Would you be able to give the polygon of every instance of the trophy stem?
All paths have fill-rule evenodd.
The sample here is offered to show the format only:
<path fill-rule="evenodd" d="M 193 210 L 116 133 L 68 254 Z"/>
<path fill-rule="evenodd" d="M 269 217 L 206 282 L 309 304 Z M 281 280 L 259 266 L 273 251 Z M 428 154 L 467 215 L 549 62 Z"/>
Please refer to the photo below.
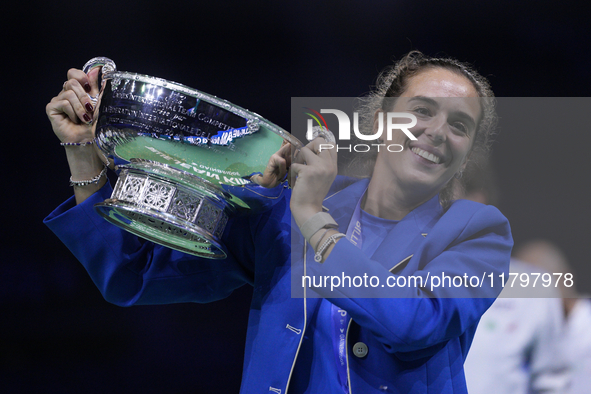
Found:
<path fill-rule="evenodd" d="M 134 234 L 165 246 L 187 253 L 203 257 L 221 259 L 226 257 L 226 249 L 221 240 L 229 215 L 236 209 L 224 199 L 224 192 L 198 177 L 160 163 L 143 161 L 135 161 L 128 165 L 120 166 L 121 172 L 110 199 L 95 205 L 97 212 L 108 221 Z"/>

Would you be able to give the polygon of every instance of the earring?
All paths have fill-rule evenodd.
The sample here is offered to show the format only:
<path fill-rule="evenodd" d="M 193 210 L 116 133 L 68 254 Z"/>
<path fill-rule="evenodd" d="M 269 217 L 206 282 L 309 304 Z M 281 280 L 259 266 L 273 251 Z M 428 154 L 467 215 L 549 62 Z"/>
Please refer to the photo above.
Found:
<path fill-rule="evenodd" d="M 459 171 L 454 174 L 454 176 L 456 179 L 461 179 L 463 174 L 464 173 L 461 170 Z"/>

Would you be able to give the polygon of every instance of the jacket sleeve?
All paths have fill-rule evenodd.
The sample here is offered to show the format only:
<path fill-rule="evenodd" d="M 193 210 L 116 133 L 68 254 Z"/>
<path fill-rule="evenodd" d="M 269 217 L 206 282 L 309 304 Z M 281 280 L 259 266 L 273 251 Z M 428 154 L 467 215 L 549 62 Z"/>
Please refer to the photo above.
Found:
<path fill-rule="evenodd" d="M 360 249 L 344 239 L 338 242 L 325 262 L 319 264 L 308 258 L 308 274 L 319 276 L 341 275 L 379 278 L 372 282 L 376 287 L 369 286 L 331 288 L 326 286 L 313 289 L 321 296 L 348 312 L 356 323 L 372 332 L 388 352 L 408 352 L 439 346 L 446 341 L 460 336 L 469 329 L 474 329 L 481 316 L 497 297 L 502 288 L 499 274 L 508 272 L 512 240 L 509 225 L 505 217 L 494 207 L 481 205 L 480 208 L 467 213 L 457 209 L 444 215 L 429 234 L 431 241 L 425 243 L 413 258 L 418 260 L 418 270 L 406 276 L 406 286 L 388 286 L 404 283 L 398 275 L 391 274 L 386 267 L 392 267 L 392 262 L 378 262 L 366 257 Z M 435 286 L 434 278 L 453 277 L 478 277 L 479 283 L 475 288 L 469 282 L 456 280 L 457 287 L 448 284 Z M 413 275 L 416 279 L 414 283 L 409 280 Z"/>
<path fill-rule="evenodd" d="M 108 184 L 81 204 L 76 205 L 73 197 L 65 202 L 43 221 L 60 239 L 83 265 L 106 300 L 117 305 L 126 306 L 137 304 L 158 304 L 184 302 L 209 302 L 226 297 L 235 289 L 250 281 L 253 275 L 239 263 L 231 252 L 225 260 L 203 259 L 166 248 L 135 236 L 107 222 L 94 211 L 93 205 L 110 197 L 112 188 Z M 253 249 L 251 240 L 247 231 L 240 231 L 241 226 L 248 225 L 244 221 L 232 224 L 236 231 L 228 230 L 224 236 L 226 243 L 231 242 L 240 244 L 241 259 L 246 260 L 247 265 Z"/>

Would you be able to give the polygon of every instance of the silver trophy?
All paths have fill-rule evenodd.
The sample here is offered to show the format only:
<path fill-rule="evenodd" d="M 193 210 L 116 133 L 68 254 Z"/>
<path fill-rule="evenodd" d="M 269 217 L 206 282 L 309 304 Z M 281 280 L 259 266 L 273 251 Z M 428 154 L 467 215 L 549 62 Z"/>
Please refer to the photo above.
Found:
<path fill-rule="evenodd" d="M 154 77 L 116 70 L 115 62 L 100 56 L 89 61 L 84 67 L 86 74 L 94 67 L 101 66 L 101 92 L 97 98 L 96 131 L 96 144 L 106 156 L 124 160 L 126 164 L 119 166 L 121 170 L 111 198 L 94 206 L 97 212 L 108 221 L 138 236 L 180 251 L 207 258 L 226 258 L 226 249 L 220 240 L 228 220 L 234 214 L 255 209 L 258 199 L 269 198 L 255 192 L 248 175 L 264 171 L 269 159 L 286 141 L 296 149 L 301 148 L 302 143 L 286 131 L 254 113 L 213 96 L 177 83 Z"/>

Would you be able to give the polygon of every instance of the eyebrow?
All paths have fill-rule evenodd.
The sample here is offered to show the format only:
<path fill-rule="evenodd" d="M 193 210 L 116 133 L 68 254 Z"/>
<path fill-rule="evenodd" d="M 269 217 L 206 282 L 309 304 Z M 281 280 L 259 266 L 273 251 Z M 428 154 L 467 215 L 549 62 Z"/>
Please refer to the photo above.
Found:
<path fill-rule="evenodd" d="M 428 104 L 436 108 L 439 108 L 439 103 L 434 99 L 429 97 L 421 96 L 416 96 L 409 99 L 409 103 L 410 102 L 416 101 Z M 457 116 L 467 122 L 471 123 L 472 127 L 476 128 L 477 124 L 475 119 L 471 116 L 465 112 L 457 110 L 457 111 L 452 112 Z"/>
<path fill-rule="evenodd" d="M 411 98 L 410 98 L 409 102 L 415 101 L 424 102 L 433 106 L 438 107 L 439 107 L 439 105 L 437 101 L 429 97 L 421 96 L 415 96 Z"/>

